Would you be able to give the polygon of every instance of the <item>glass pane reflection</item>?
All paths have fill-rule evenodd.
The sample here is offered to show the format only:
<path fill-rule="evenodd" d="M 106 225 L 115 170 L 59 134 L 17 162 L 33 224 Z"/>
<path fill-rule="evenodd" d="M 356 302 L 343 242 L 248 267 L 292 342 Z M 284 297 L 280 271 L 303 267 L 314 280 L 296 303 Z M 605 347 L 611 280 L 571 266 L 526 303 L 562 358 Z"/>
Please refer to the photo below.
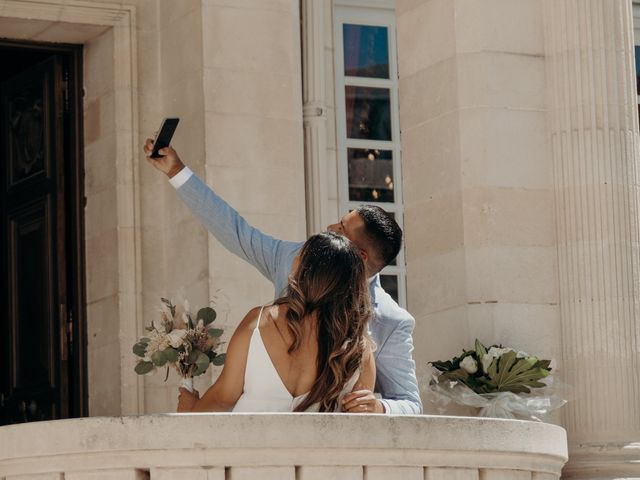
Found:
<path fill-rule="evenodd" d="M 348 148 L 347 153 L 349 188 L 349 200 L 367 202 L 394 202 L 392 151 L 387 150 L 361 149 Z"/>
<path fill-rule="evenodd" d="M 347 134 L 347 138 L 360 139 L 385 140 L 391 140 L 390 95 L 389 89 L 368 87 L 346 86 L 345 91 Z"/>
<path fill-rule="evenodd" d="M 344 72 L 345 76 L 371 77 L 375 78 L 389 78 L 389 72 L 388 35 L 386 27 L 367 26 L 361 25 L 343 24 L 343 31 L 344 59 Z"/>
<path fill-rule="evenodd" d="M 395 275 L 390 275 L 384 274 L 386 275 L 380 275 L 380 279 L 382 288 L 398 303 L 398 277 Z"/>

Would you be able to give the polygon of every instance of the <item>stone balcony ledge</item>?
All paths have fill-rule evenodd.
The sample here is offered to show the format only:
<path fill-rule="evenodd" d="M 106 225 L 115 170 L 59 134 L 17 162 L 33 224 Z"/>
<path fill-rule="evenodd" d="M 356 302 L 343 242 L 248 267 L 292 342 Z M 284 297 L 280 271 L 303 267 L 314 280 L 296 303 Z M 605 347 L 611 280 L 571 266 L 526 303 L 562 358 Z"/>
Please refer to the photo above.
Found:
<path fill-rule="evenodd" d="M 567 443 L 565 430 L 555 425 L 523 421 L 464 417 L 321 414 L 167 414 L 123 417 L 97 417 L 41 422 L 0 427 L 0 480 L 50 479 L 61 480 L 153 479 L 188 478 L 192 480 L 284 479 L 299 480 L 326 479 L 416 479 L 546 480 L 557 479 L 567 458 Z"/>

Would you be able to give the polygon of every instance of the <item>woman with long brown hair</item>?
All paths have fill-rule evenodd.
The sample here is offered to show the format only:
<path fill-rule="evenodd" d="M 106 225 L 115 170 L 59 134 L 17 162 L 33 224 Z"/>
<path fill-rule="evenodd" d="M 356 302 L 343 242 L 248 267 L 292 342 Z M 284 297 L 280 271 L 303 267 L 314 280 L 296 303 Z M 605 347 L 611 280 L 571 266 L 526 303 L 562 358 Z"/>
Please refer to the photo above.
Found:
<path fill-rule="evenodd" d="M 359 251 L 346 237 L 330 233 L 322 233 L 310 237 L 304 245 L 290 277 L 286 295 L 278 299 L 271 305 L 252 309 L 238 326 L 229 344 L 224 368 L 218 380 L 198 399 L 198 393 L 180 389 L 178 412 L 215 411 L 314 411 L 327 412 L 340 411 L 342 397 L 350 391 L 364 389 L 373 390 L 375 379 L 374 347 L 367 333 L 367 325 L 372 313 L 364 265 Z"/>

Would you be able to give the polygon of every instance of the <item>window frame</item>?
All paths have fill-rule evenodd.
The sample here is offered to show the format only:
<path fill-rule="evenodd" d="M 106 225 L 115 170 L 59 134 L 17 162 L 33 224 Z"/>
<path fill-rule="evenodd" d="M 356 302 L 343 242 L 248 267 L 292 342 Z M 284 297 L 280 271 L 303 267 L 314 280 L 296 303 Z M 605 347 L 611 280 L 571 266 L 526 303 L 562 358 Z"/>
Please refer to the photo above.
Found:
<path fill-rule="evenodd" d="M 392 154 L 392 162 L 394 202 L 366 202 L 367 204 L 376 205 L 394 214 L 397 222 L 404 231 L 404 215 L 401 162 L 401 150 L 399 116 L 398 71 L 396 36 L 396 21 L 395 10 L 389 1 L 381 1 L 375 6 L 366 7 L 361 3 L 343 1 L 335 3 L 333 19 L 334 23 L 334 71 L 337 161 L 338 171 L 338 204 L 340 217 L 364 203 L 349 200 L 349 185 L 347 151 L 348 148 L 390 150 Z M 358 86 L 390 89 L 391 141 L 357 139 L 347 138 L 345 95 L 345 86 Z M 387 28 L 389 68 L 389 79 L 346 76 L 344 70 L 343 24 L 351 24 L 367 26 L 381 26 Z M 396 260 L 396 264 L 385 267 L 379 274 L 396 276 L 398 280 L 398 304 L 406 308 L 406 268 L 403 241 L 403 246 Z"/>

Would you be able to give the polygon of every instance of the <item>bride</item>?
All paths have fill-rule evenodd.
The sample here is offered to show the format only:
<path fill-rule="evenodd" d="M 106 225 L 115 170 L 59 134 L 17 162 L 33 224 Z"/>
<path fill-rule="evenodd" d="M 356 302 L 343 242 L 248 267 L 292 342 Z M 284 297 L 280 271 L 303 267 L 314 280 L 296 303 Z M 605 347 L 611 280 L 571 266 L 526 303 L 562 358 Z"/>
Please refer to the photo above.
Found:
<path fill-rule="evenodd" d="M 271 305 L 255 308 L 248 312 L 234 333 L 228 347 L 224 368 L 216 382 L 200 398 L 198 392 L 180 388 L 178 412 L 277 412 L 296 411 L 336 412 L 342 410 L 342 398 L 346 393 L 362 389 L 373 390 L 375 382 L 374 346 L 367 333 L 367 324 L 372 314 L 363 261 L 356 247 L 345 237 L 330 233 L 322 233 L 310 237 L 304 245 L 290 277 L 286 295 L 276 300 Z"/>

